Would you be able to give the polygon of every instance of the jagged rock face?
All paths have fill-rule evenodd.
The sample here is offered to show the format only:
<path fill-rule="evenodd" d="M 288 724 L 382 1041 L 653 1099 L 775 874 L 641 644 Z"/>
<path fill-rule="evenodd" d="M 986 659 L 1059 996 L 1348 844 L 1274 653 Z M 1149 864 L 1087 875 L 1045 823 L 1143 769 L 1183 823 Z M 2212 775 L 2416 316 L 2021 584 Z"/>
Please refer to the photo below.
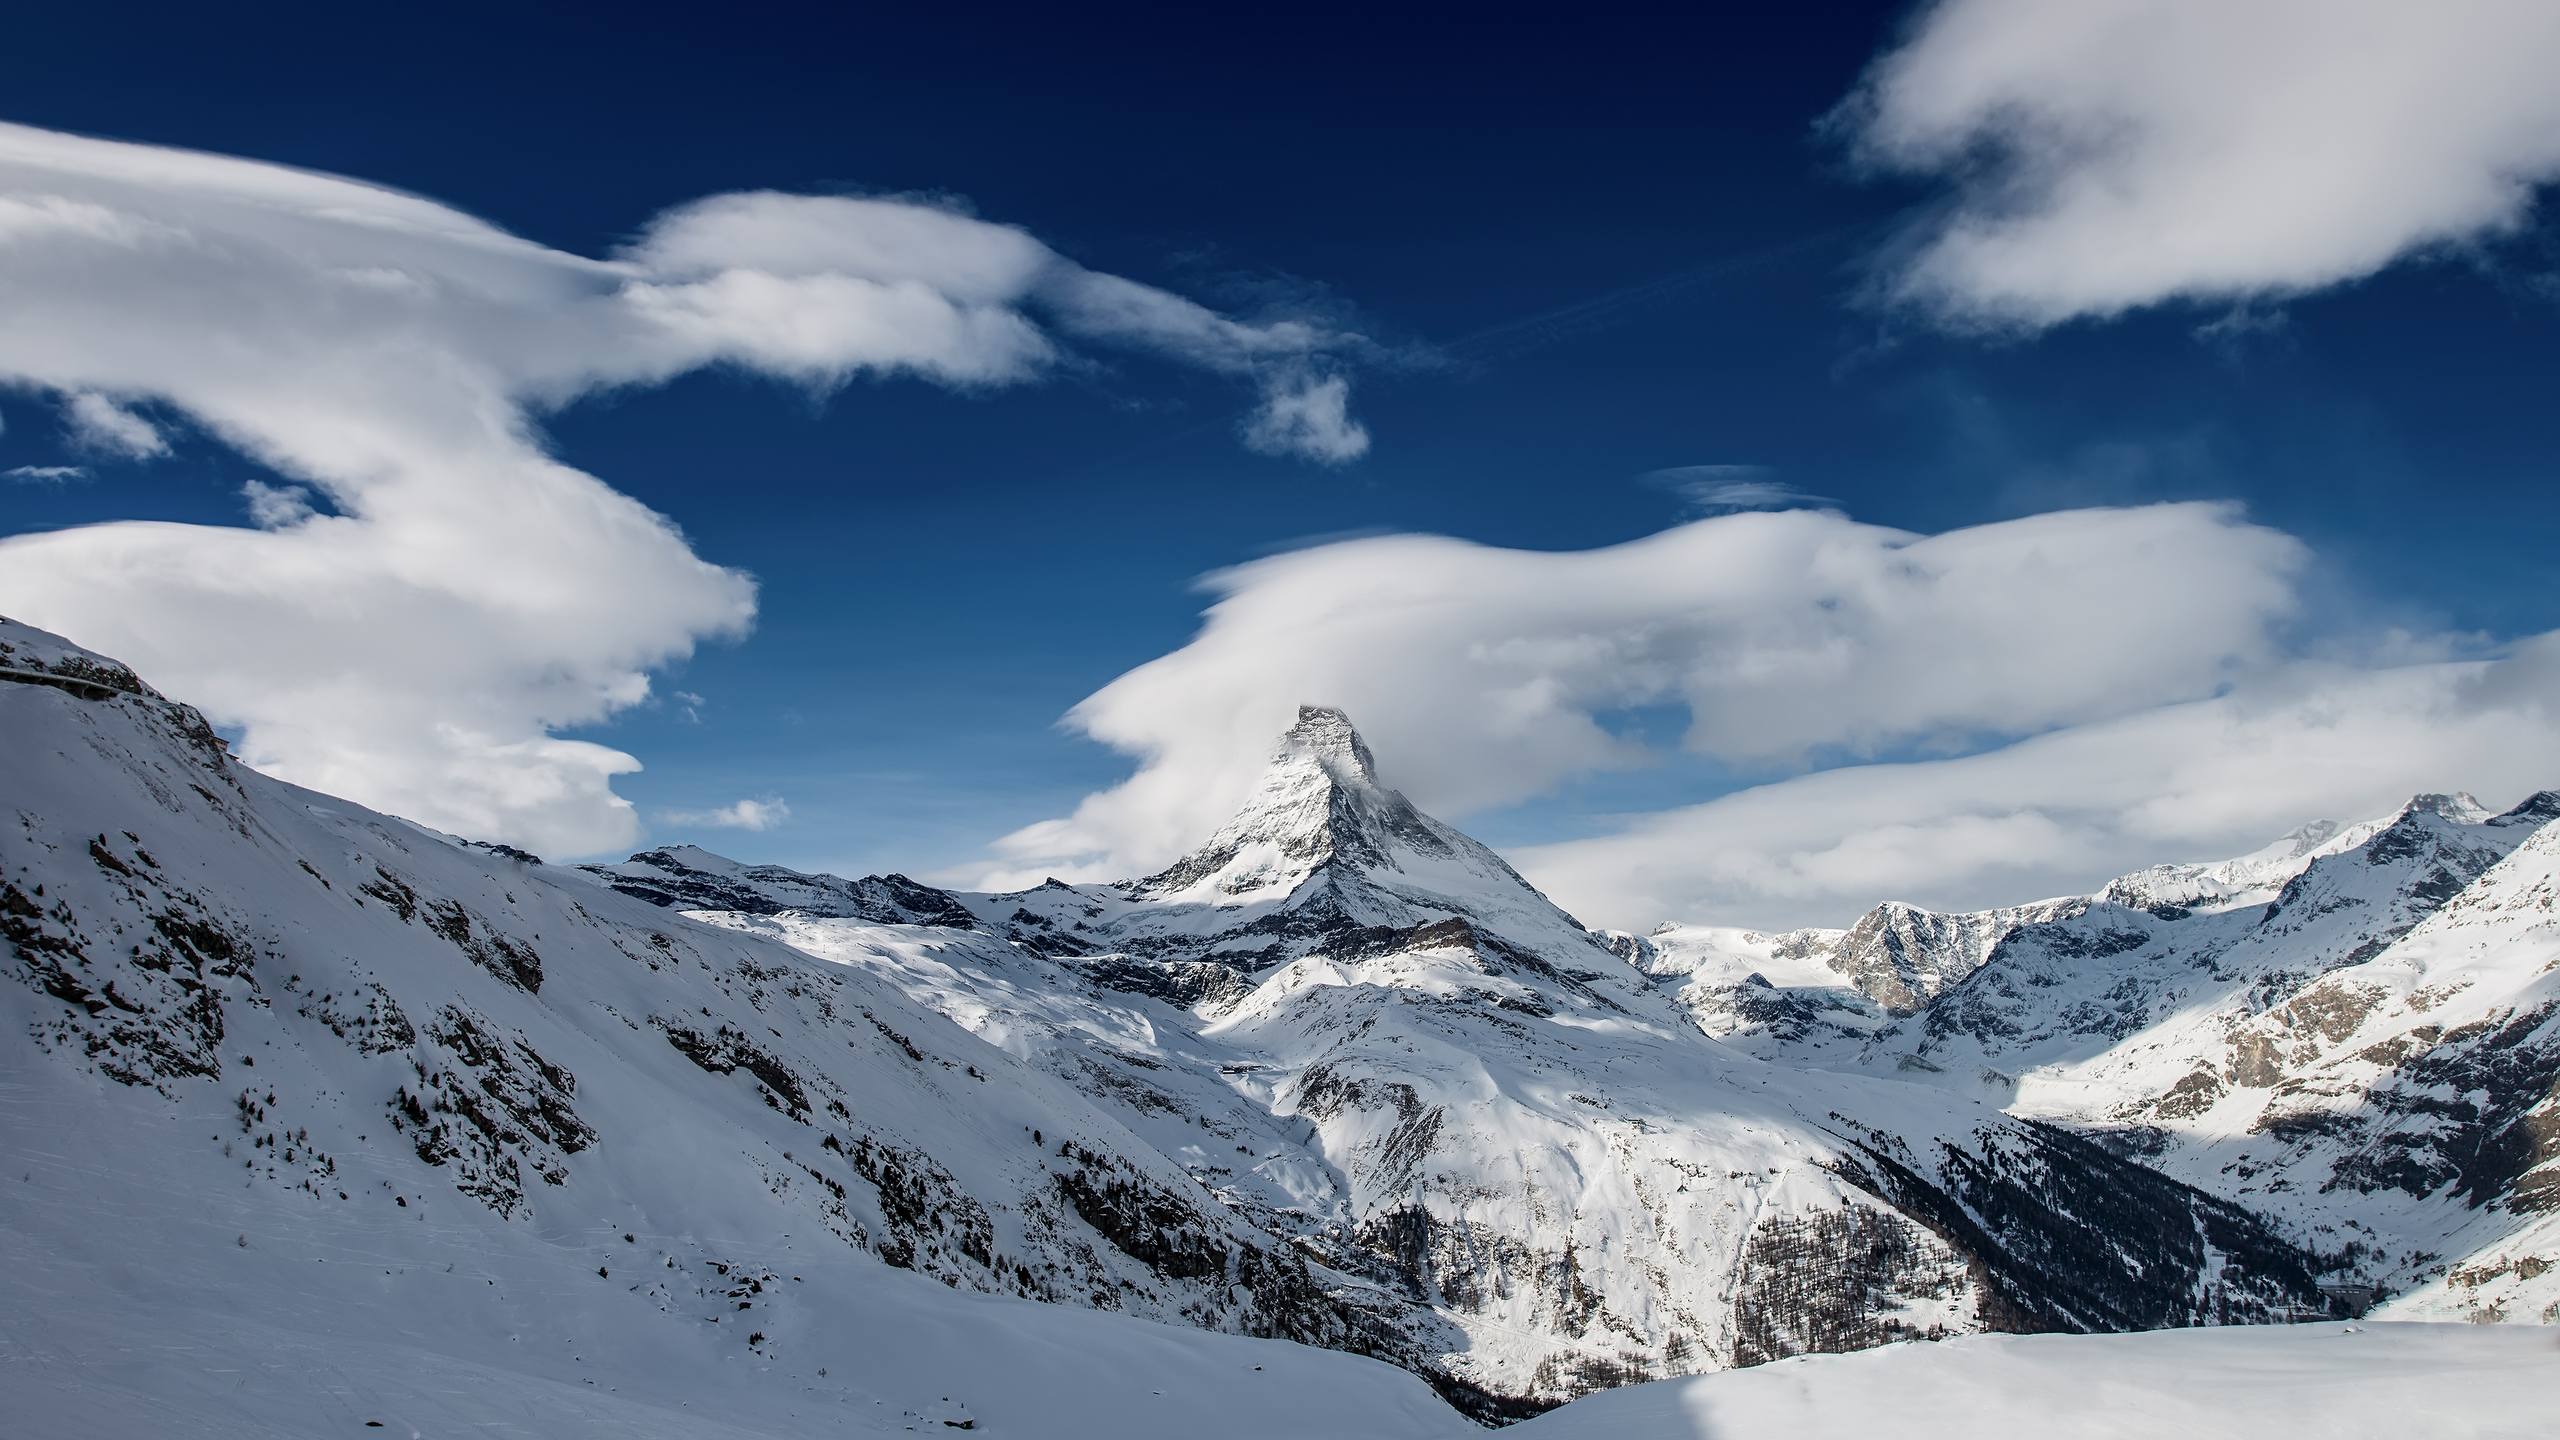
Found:
<path fill-rule="evenodd" d="M 1943 915 L 1896 902 L 1872 909 L 1832 948 L 1830 966 L 1891 1016 L 1911 1015 L 1984 964 L 2004 937 L 2020 927 L 2062 919 L 2083 908 L 2080 901 L 2058 901 L 1972 915 Z"/>
<path fill-rule="evenodd" d="M 2198 1118 L 2202 1124 L 2247 1122 L 2240 1155 L 2245 1189 L 2272 1194 L 2280 1167 L 2305 1194 L 2272 1195 L 2268 1208 L 2334 1223 L 2381 1253 L 2388 1279 L 2425 1281 L 2403 1313 L 2549 1322 L 2560 1319 L 2560 1224 L 2560 990 L 2560 836 L 2547 793 L 2480 829 L 2525 834 L 2507 854 L 2393 943 L 2354 965 L 2338 968 L 2244 1026 L 2233 1046 L 2262 1067 Z"/>
<path fill-rule="evenodd" d="M 1859 1027 L 1875 1017 L 1897 1018 L 1917 1013 L 1988 960 L 2005 938 L 2023 926 L 2045 923 L 2082 911 L 2089 903 L 2076 897 L 1971 914 L 1942 914 L 1895 901 L 1876 906 L 1846 930 L 1811 928 L 1770 935 L 1725 927 L 1665 925 L 1647 937 L 1619 937 L 1612 946 L 1651 976 L 1681 980 L 1682 1002 L 1711 1034 L 1797 1024 L 1817 1010 L 1832 1012 L 1834 1023 Z"/>
<path fill-rule="evenodd" d="M 830 875 L 808 875 L 777 866 L 742 866 L 697 847 L 681 845 L 639 852 L 620 864 L 579 866 L 621 892 L 666 908 L 773 913 L 789 911 L 886 923 L 970 927 L 975 916 L 947 893 L 896 874 L 849 880 Z"/>
<path fill-rule="evenodd" d="M 2311 1301 L 2309 1274 L 2291 1247 L 2259 1232 L 2256 1246 L 2295 1261 L 2260 1274 L 2212 1268 L 2204 1251 L 2132 1241 L 2133 1268 L 2098 1244 L 2077 1255 L 2057 1239 L 2098 1218 L 2055 1215 L 2042 1230 L 2020 1214 L 2067 1169 L 2089 1194 L 2176 1194 L 2203 1215 L 2205 1199 L 2091 1146 L 2045 1162 L 2028 1133 L 1969 1103 L 1848 1077 L 1786 1078 L 1671 1025 L 1577 1006 L 1568 987 L 1450 925 L 1285 964 L 1213 1019 L 1109 988 L 1079 969 L 973 937 L 923 935 L 805 917 L 737 916 L 717 921 L 767 932 L 841 963 L 869 966 L 1101 1101 L 1165 1153 L 1189 1156 L 1196 1175 L 1240 1216 L 1317 1256 L 1447 1389 L 1513 1401 L 1548 1401 L 1601 1384 L 1890 1338 L 2011 1326 L 2108 1325 L 2136 1312 L 2164 1324 L 2225 1312 L 2244 1318 Z M 2040 1306 L 2035 1277 L 2058 1257 L 2105 1273 L 2072 1281 L 2145 1297 L 2125 1311 Z M 1864 1157 L 1885 1136 L 1910 1136 L 1913 1153 L 1890 1187 Z M 1798 1274 L 1768 1271 L 1818 1252 L 1828 1257 Z M 1846 1114 L 1870 1116 L 1874 1133 L 1850 1131 Z"/>

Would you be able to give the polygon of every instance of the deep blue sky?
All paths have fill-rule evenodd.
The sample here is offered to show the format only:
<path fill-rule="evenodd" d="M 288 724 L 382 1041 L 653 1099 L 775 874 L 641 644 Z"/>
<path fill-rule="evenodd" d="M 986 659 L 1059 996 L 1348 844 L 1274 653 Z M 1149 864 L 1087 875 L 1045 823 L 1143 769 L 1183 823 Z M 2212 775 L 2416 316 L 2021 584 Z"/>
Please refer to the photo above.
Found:
<path fill-rule="evenodd" d="M 967 396 L 912 383 L 858 384 L 821 403 L 780 385 L 713 374 L 576 406 L 551 429 L 563 456 L 675 518 L 706 558 L 755 571 L 765 588 L 753 637 L 704 652 L 662 684 L 707 696 L 699 725 L 655 707 L 589 733 L 648 762 L 620 787 L 648 812 L 779 793 L 797 818 L 769 834 L 708 837 L 731 853 L 853 870 L 946 865 L 1124 772 L 1121 760 L 1052 726 L 1075 700 L 1190 633 L 1201 572 L 1333 531 L 1414 528 L 1518 547 L 1588 547 L 1642 535 L 1679 518 L 1675 499 L 1635 478 L 1666 465 L 1751 462 L 1870 521 L 1930 531 L 2075 503 L 2228 495 L 2319 550 L 2328 608 L 2505 635 L 2560 626 L 2551 356 L 2560 310 L 2522 279 L 2543 262 L 2531 236 L 2489 264 L 2418 264 L 2284 308 L 2282 326 L 2231 349 L 2192 334 L 2212 314 L 2171 310 L 2006 345 L 1937 336 L 1859 307 L 1860 264 L 1916 194 L 1854 179 L 1813 127 L 1895 29 L 1899 7 L 1749 7 L 1722 14 L 1297 11 L 1254 17 L 1183 10 L 1111 21 L 1072 6 L 1016 13 L 735 6 L 595 20 L 514 7 L 471 15 L 38 6 L 15 15 L 0 60 L 0 112 L 14 121 L 329 169 L 435 196 L 551 246 L 598 254 L 670 203 L 742 187 L 954 193 L 1087 264 L 1250 312 L 1259 297 L 1329 295 L 1374 334 L 1439 352 L 1445 364 L 1363 377 L 1357 408 L 1376 438 L 1370 457 L 1338 472 L 1249 454 L 1233 440 L 1242 399 L 1228 386 L 1137 357 L 1052 384 Z M 0 531 L 137 515 L 237 523 L 243 461 L 190 451 L 185 462 L 0 493 Z M 1553 836 L 1662 777 L 1596 786 L 1481 823 L 1498 844 Z M 0 466 L 53 460 L 40 408 L 0 396 Z"/>

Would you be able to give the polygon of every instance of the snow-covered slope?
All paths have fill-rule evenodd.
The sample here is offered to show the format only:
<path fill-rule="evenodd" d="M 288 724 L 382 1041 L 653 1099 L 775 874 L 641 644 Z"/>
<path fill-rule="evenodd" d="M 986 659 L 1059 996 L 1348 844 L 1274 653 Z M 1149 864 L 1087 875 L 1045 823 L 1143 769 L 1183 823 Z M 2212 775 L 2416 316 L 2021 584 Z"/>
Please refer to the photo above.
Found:
<path fill-rule="evenodd" d="M 437 834 L 242 770 L 199 716 L 64 641 L 0 621 L 0 738 L 11 761 L 0 789 L 1 1123 L 17 1176 L 0 1194 L 0 1259 L 34 1300 L 0 1319 L 33 1414 L 204 1418 L 235 1433 L 318 1432 L 373 1418 L 426 1433 L 506 1415 L 543 1433 L 746 1433 L 972 1422 L 1033 1433 L 1445 1434 L 1454 1416 L 1409 1375 L 1286 1340 L 1391 1360 L 1481 1417 L 1520 1413 L 1604 1385 L 1917 1337 L 2015 1329 L 2114 1330 L 2298 1314 L 2321 1305 L 2312 1258 L 2249 1211 L 2059 1128 L 1999 1113 L 1922 1047 L 1931 1020 L 2018 960 L 2015 936 L 2104 922 L 2121 902 L 2057 902 L 1957 924 L 1911 911 L 1841 934 L 1600 936 L 1584 930 L 1492 854 L 1396 795 L 1339 712 L 1305 711 L 1247 807 L 1194 855 L 1147 880 L 986 896 L 745 866 L 680 845 L 581 870 Z M 2519 849 L 2496 823 L 2450 810 L 2371 834 L 2399 890 L 2461 889 Z M 1749 987 L 1828 999 L 1794 1038 L 1746 1019 L 1719 1042 L 1691 1018 L 1700 994 Z M 2243 912 L 2155 900 L 2146 921 L 2245 929 Z M 2284 893 L 2315 936 L 2316 867 L 2364 853 L 2322 846 Z M 2187 901 L 2226 900 L 2267 882 L 2240 871 L 2176 879 Z M 2532 879 L 2478 933 L 2534 932 Z M 320 1356 L 342 1410 L 277 1377 Z M 1272 1395 L 1220 1416 L 1217 1396 L 1267 1377 Z M 2445 983 L 2413 960 L 2412 998 Z"/>
<path fill-rule="evenodd" d="M 1932 1346 L 1898 1345 L 1854 1355 L 1802 1357 L 1747 1371 L 1638 1386 L 1583 1400 L 1520 1428 L 1520 1440 L 1706 1440 L 1766 1436 L 1797 1440 L 1965 1440 L 2031 1436 L 2041 1440 L 2142 1440 L 2171 1434 L 2187 1440 L 2257 1440 L 2295 1436 L 2353 1440 L 2406 1440 L 2419 1436 L 2488 1440 L 2533 1440 L 2550 1432 L 2550 1385 L 2560 1366 L 2560 1337 L 2440 1325 L 2325 1324 L 2244 1330 L 2212 1329 L 2123 1336 L 1982 1336 Z"/>
<path fill-rule="evenodd" d="M 2546 791 L 2501 814 L 2465 796 L 2423 796 L 2377 822 L 2309 827 L 2254 855 L 2214 865 L 2162 866 L 2122 878 L 2089 898 L 1931 921 L 1912 932 L 1962 936 L 1945 968 L 1965 974 L 1906 1018 L 1835 998 L 1846 991 L 1692 984 L 1682 995 L 1699 1027 L 1779 1062 L 1896 1075 L 1983 1097 L 2016 1113 L 2068 1126 L 2271 1217 L 2387 1294 L 2430 1284 L 2422 1312 L 2513 1319 L 2560 1319 L 2560 1287 L 2541 1278 L 2560 1266 L 2560 1242 L 2547 1217 L 2560 1203 L 2560 1026 L 2551 874 L 2560 796 Z M 1809 961 L 1831 969 L 1836 949 L 1817 948 Z"/>
<path fill-rule="evenodd" d="M 2375 821 L 2351 825 L 2324 820 L 2307 823 L 2252 854 L 2218 862 L 2160 864 L 2119 878 L 2100 891 L 2099 899 L 2135 908 L 2156 909 L 2164 906 L 2216 910 L 2263 903 L 2276 898 L 2282 888 L 2317 858 L 2360 846 L 2388 821 Z M 2447 808 L 2460 808 L 2461 802 L 2453 797 L 2441 797 Z"/>
<path fill-rule="evenodd" d="M 1411 1377 L 1349 1355 L 1219 1340 L 1213 1329 L 1361 1349 L 1367 1318 L 1337 1302 L 1298 1252 L 1242 1223 L 1182 1169 L 1067 1085 L 970 1036 L 862 969 L 822 965 L 756 936 L 695 925 L 580 874 L 448 839 L 237 767 L 199 715 L 56 638 L 0 621 L 0 667 L 81 684 L 0 683 L 1 1127 L 0 1272 L 11 1276 L 0 1328 L 13 1433 L 346 1433 L 370 1420 L 411 1435 L 510 1424 L 538 1433 L 782 1433 L 819 1425 L 861 1433 L 1001 1420 L 1017 1434 L 1448 1433 L 1455 1417 Z M 954 1292 L 1057 1301 L 1043 1308 Z"/>
<path fill-rule="evenodd" d="M 1733 927 L 1665 924 L 1641 937 L 1614 931 L 1605 937 L 1611 948 L 1672 992 L 1674 1000 L 1705 1033 L 1722 1038 L 1745 1032 L 1793 1036 L 1817 1022 L 1844 1029 L 1873 1028 L 1889 1021 L 1886 1012 L 1830 963 L 1846 931 L 1825 929 L 1767 933 Z"/>
<path fill-rule="evenodd" d="M 2093 1147 L 1924 1086 L 1774 1066 L 1700 1036 L 1659 981 L 1552 905 L 1483 847 L 1421 813 L 1379 781 L 1373 760 L 1338 711 L 1305 710 L 1242 811 L 1192 856 L 1146 881 L 951 898 L 983 919 L 981 934 L 890 926 L 771 902 L 857 883 L 795 876 L 755 903 L 695 917 L 779 940 L 886 980 L 1093 1098 L 1164 1153 L 1179 1157 L 1240 1217 L 1365 1286 L 1338 1292 L 1400 1336 L 1397 1347 L 1445 1387 L 1494 1408 L 1557 1399 L 1597 1385 L 1928 1334 L 2025 1325 L 2107 1329 L 2256 1315 L 2318 1302 L 2302 1258 L 2246 1216 Z"/>

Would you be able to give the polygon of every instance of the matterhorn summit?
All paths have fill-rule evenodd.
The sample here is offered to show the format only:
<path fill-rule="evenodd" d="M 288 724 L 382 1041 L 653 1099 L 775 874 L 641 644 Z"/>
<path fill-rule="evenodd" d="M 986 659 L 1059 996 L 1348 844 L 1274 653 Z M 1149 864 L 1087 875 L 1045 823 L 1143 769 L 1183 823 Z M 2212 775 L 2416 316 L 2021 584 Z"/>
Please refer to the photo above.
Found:
<path fill-rule="evenodd" d="M 1243 806 L 1206 844 L 1133 888 L 1156 898 L 1237 898 L 1293 888 L 1338 854 L 1355 863 L 1389 863 L 1384 831 L 1399 831 L 1445 851 L 1446 846 L 1402 796 L 1379 786 L 1373 756 L 1344 711 L 1303 704 Z"/>
<path fill-rule="evenodd" d="M 1638 978 L 1604 949 L 1595 935 L 1536 890 L 1493 851 L 1424 812 L 1380 781 L 1374 756 L 1346 714 L 1337 708 L 1304 704 L 1236 813 L 1197 849 L 1151 877 L 1109 884 L 1047 884 L 1025 892 L 957 896 L 988 928 L 1046 954 L 1142 956 L 1217 966 L 1229 977 L 1215 988 L 1232 994 L 1254 972 L 1351 940 L 1374 946 L 1386 935 L 1457 922 L 1467 941 L 1493 940 L 1634 985 Z"/>

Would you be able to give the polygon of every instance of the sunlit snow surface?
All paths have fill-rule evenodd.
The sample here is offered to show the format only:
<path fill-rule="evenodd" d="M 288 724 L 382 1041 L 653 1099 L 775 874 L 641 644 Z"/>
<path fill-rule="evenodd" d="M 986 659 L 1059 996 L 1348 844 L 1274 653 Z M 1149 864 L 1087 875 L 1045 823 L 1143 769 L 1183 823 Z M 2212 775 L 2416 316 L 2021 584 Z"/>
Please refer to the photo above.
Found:
<path fill-rule="evenodd" d="M 0 1212 L 0 1262 L 9 1276 L 0 1327 L 0 1433 L 19 1440 L 131 1437 L 615 1437 L 620 1440 L 955 1432 L 948 1420 L 994 1436 L 1281 1440 L 1350 1435 L 1439 1440 L 1479 1433 L 1412 1377 L 1383 1364 L 1274 1341 L 1254 1341 L 1031 1302 L 959 1295 L 923 1278 L 813 1246 L 725 1244 L 721 1250 L 799 1272 L 790 1305 L 810 1322 L 787 1360 L 759 1360 L 731 1335 L 714 1344 L 635 1306 L 586 1267 L 576 1237 L 542 1238 L 474 1224 L 460 1212 L 408 1235 L 327 1225 L 298 1227 L 203 1191 L 116 1194 L 150 1172 L 83 1167 L 58 1156 L 12 1155 L 11 1200 Z M 650 1233 L 645 1253 L 692 1246 L 697 1237 Z M 595 1237 L 592 1254 L 632 1254 L 615 1236 Z"/>
<path fill-rule="evenodd" d="M 2186 1330 L 2111 1336 L 1971 1336 L 1933 1344 L 1901 1344 L 1851 1355 L 1798 1357 L 1743 1371 L 1642 1385 L 1590 1397 L 1515 1429 L 1519 1440 L 2089 1440 L 2368 1440 L 2524 1440 L 2553 1434 L 2552 1394 L 2560 1379 L 2560 1331 L 2443 1325 L 2323 1324 L 2296 1327 Z"/>

